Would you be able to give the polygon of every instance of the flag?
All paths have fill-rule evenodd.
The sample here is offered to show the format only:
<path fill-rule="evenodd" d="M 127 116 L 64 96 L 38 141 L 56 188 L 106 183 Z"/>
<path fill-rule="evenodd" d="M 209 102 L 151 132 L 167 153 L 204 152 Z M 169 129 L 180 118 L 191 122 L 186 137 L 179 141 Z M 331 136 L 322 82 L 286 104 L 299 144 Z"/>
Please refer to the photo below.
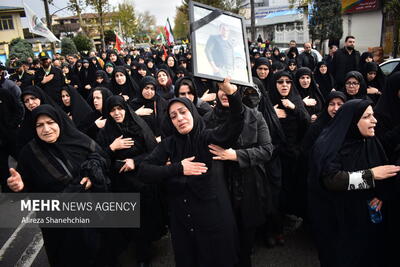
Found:
<path fill-rule="evenodd" d="M 46 38 L 52 42 L 56 42 L 54 41 L 60 42 L 60 41 L 47 27 L 41 20 L 25 2 L 23 2 L 26 15 L 28 23 L 29 31 L 29 32 L 42 36 Z"/>
<path fill-rule="evenodd" d="M 124 43 L 122 39 L 118 36 L 117 32 L 115 32 L 116 39 L 115 44 L 115 50 L 116 48 L 118 52 L 119 51 L 121 50 L 121 47 Z"/>
<path fill-rule="evenodd" d="M 169 46 L 173 43 L 174 43 L 174 38 L 171 26 L 169 20 L 169 18 L 167 18 L 167 22 L 165 28 L 164 26 L 165 33 L 166 31 L 167 42 Z"/>
<path fill-rule="evenodd" d="M 163 34 L 160 32 L 159 36 L 158 34 L 156 38 L 157 41 L 161 41 L 162 44 L 165 44 L 166 42 Z"/>

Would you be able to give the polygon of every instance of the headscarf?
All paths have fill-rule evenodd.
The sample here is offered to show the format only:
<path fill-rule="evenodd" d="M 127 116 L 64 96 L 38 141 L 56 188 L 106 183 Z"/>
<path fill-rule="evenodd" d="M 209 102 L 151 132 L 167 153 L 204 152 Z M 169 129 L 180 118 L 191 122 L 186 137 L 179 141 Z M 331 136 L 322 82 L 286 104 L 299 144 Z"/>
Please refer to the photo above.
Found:
<path fill-rule="evenodd" d="M 63 90 L 64 90 L 69 94 L 70 98 L 70 105 L 71 106 L 67 107 L 63 104 L 62 103 L 62 107 L 66 113 L 70 112 L 72 116 L 72 120 L 77 127 L 79 128 L 84 120 L 84 115 L 90 113 L 92 110 L 88 104 L 77 91 L 76 89 L 71 86 L 65 86 L 61 88 L 60 93 L 60 97 Z"/>
<path fill-rule="evenodd" d="M 346 83 L 348 79 L 352 78 L 352 77 L 356 79 L 360 84 L 359 90 L 357 94 L 355 95 L 349 95 L 347 92 L 346 88 L 344 86 L 344 90 L 343 90 L 348 100 L 355 99 L 365 99 L 365 100 L 369 99 L 367 95 L 367 86 L 365 81 L 361 73 L 357 71 L 351 71 L 347 73 L 345 77 L 345 83 Z"/>
<path fill-rule="evenodd" d="M 318 87 L 316 83 L 312 72 L 309 68 L 305 67 L 301 67 L 296 71 L 294 83 L 302 99 L 303 99 L 308 96 L 311 98 L 314 98 L 317 102 L 316 106 L 310 107 L 306 106 L 305 109 L 306 108 L 310 115 L 315 114 L 317 114 L 321 112 L 324 105 L 324 98 Z M 310 85 L 308 88 L 303 88 L 300 84 L 299 79 L 304 75 L 305 75 L 309 76 L 311 80 Z"/>
<path fill-rule="evenodd" d="M 116 66 L 113 72 L 112 79 L 112 86 L 113 84 L 112 92 L 116 95 L 125 95 L 129 96 L 129 99 L 133 99 L 138 96 L 139 90 L 140 92 L 139 87 L 137 84 L 131 77 L 124 66 Z M 126 79 L 126 80 L 125 84 L 121 85 L 119 85 L 116 81 L 115 77 L 116 73 L 121 73 L 125 75 Z"/>
<path fill-rule="evenodd" d="M 109 77 L 107 73 L 103 70 L 97 70 L 96 73 L 96 79 L 99 77 L 101 77 L 103 80 L 101 84 L 99 84 L 96 80 L 95 82 L 93 87 L 95 88 L 98 87 L 105 87 L 109 89 L 111 88 L 111 82 Z"/>
<path fill-rule="evenodd" d="M 267 93 L 269 89 L 269 85 L 271 78 L 273 75 L 272 67 L 270 62 L 267 58 L 263 57 L 261 57 L 256 59 L 253 67 L 252 72 L 253 77 L 257 77 L 263 84 L 263 88 L 259 88 L 261 91 L 262 89 L 266 90 Z M 257 68 L 262 65 L 265 65 L 269 68 L 269 72 L 268 76 L 264 79 L 261 80 L 257 74 Z M 262 91 L 263 95 L 264 94 L 266 93 Z"/>
<path fill-rule="evenodd" d="M 174 89 L 172 83 L 171 75 L 169 74 L 168 70 L 161 68 L 156 72 L 155 79 L 157 80 L 156 93 L 160 96 L 167 100 L 173 98 L 174 94 Z M 166 73 L 168 81 L 167 82 L 166 86 L 163 86 L 159 84 L 158 79 L 158 75 L 161 71 L 162 72 Z"/>

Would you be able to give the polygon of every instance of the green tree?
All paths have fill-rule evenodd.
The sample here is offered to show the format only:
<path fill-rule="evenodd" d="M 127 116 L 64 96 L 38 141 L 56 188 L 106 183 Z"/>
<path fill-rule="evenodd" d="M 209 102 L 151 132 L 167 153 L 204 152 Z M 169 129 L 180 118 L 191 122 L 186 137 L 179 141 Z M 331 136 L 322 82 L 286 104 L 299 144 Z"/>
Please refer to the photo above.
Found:
<path fill-rule="evenodd" d="M 102 48 L 105 49 L 104 30 L 104 18 L 106 13 L 110 11 L 110 5 L 108 0 L 86 0 L 87 5 L 93 8 L 96 12 L 99 18 L 100 24 L 100 34 L 102 42 Z"/>
<path fill-rule="evenodd" d="M 84 10 L 87 4 L 85 1 L 86 0 L 69 0 L 69 5 L 68 9 L 75 13 L 78 17 L 80 26 L 85 34 L 87 34 L 85 26 L 83 22 L 81 14 L 82 14 L 82 10 Z"/>
<path fill-rule="evenodd" d="M 114 25 L 118 28 L 119 24 L 121 27 L 122 35 L 125 40 L 126 41 L 128 37 L 129 37 L 133 38 L 137 32 L 137 21 L 135 15 L 135 10 L 134 5 L 132 0 L 123 0 L 125 1 L 120 4 L 118 4 L 118 10 L 115 15 L 113 20 L 115 24 Z"/>
<path fill-rule="evenodd" d="M 311 10 L 309 10 L 310 17 L 309 22 L 309 32 L 313 40 L 320 40 L 320 47 L 321 49 L 322 42 L 328 39 L 333 40 L 340 40 L 343 34 L 342 20 L 341 11 L 341 2 L 338 0 L 314 0 Z"/>
<path fill-rule="evenodd" d="M 177 7 L 176 14 L 174 20 L 175 23 L 173 31 L 178 36 L 177 33 L 179 33 L 179 37 L 180 38 L 176 37 L 176 39 L 189 37 L 189 0 L 182 0 L 182 6 Z M 238 13 L 240 4 L 245 1 L 241 0 L 198 0 L 197 2 L 217 8 L 227 11 L 231 12 Z"/>
<path fill-rule="evenodd" d="M 138 27 L 137 36 L 136 40 L 140 42 L 149 42 L 149 37 L 153 39 L 155 35 L 156 21 L 156 16 L 152 15 L 147 11 L 138 14 L 137 23 Z"/>
<path fill-rule="evenodd" d="M 31 57 L 33 58 L 34 56 L 31 44 L 25 40 L 20 38 L 16 38 L 12 40 L 11 39 L 9 50 L 10 48 L 10 57 L 15 56 L 19 58 L 19 59 L 26 60 L 26 58 Z"/>
<path fill-rule="evenodd" d="M 79 33 L 73 38 L 73 42 L 74 42 L 77 49 L 81 54 L 84 51 L 89 51 L 93 48 L 93 44 L 91 40 L 85 35 L 81 33 Z"/>
<path fill-rule="evenodd" d="M 69 55 L 78 53 L 77 47 L 76 46 L 74 42 L 71 38 L 66 37 L 61 40 L 61 51 L 62 55 Z"/>
<path fill-rule="evenodd" d="M 394 31 L 393 42 L 394 40 L 392 55 L 395 59 L 396 58 L 398 54 L 399 40 L 400 18 L 400 1 L 398 0 L 391 0 L 387 2 L 386 3 L 385 8 L 393 20 L 394 21 L 394 25 L 393 29 Z"/>

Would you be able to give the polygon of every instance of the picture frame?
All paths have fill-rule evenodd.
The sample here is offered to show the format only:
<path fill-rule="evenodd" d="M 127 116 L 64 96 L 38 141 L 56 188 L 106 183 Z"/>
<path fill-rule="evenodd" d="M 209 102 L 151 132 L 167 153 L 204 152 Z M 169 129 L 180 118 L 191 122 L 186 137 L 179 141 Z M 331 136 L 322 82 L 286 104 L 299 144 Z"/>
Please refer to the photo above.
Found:
<path fill-rule="evenodd" d="M 248 86 L 253 86 L 251 67 L 244 18 L 238 15 L 196 2 L 190 1 L 189 7 L 190 27 L 190 32 L 192 48 L 193 76 L 218 81 L 223 81 L 225 77 L 230 77 L 233 84 Z"/>

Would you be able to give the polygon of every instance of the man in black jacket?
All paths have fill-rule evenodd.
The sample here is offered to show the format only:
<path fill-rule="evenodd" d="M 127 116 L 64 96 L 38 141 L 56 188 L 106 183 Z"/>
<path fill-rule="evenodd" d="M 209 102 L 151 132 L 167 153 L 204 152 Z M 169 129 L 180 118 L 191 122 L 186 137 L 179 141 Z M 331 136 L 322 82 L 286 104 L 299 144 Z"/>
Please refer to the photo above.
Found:
<path fill-rule="evenodd" d="M 57 103 L 61 104 L 61 100 L 60 91 L 63 85 L 64 85 L 62 71 L 57 68 L 52 66 L 51 61 L 46 52 L 42 51 L 39 55 L 41 62 L 41 67 L 36 71 L 34 81 L 35 79 L 35 85 L 39 86 L 46 93 Z"/>
<path fill-rule="evenodd" d="M 341 90 L 344 86 L 345 75 L 350 71 L 359 71 L 360 54 L 359 51 L 355 50 L 355 36 L 346 36 L 344 47 L 336 51 L 332 61 L 332 74 L 337 84 L 337 90 Z"/>
<path fill-rule="evenodd" d="M 307 67 L 312 70 L 314 70 L 317 63 L 318 63 L 318 59 L 316 54 L 312 51 L 312 48 L 311 43 L 307 42 L 308 43 L 304 43 L 304 50 L 298 57 L 298 68 L 303 67 Z"/>
<path fill-rule="evenodd" d="M 17 70 L 16 68 L 16 72 L 12 74 L 9 78 L 9 80 L 14 81 L 21 89 L 22 90 L 26 87 L 33 84 L 34 75 L 28 72 L 29 68 L 29 63 L 26 61 L 18 61 L 16 64 Z"/>

